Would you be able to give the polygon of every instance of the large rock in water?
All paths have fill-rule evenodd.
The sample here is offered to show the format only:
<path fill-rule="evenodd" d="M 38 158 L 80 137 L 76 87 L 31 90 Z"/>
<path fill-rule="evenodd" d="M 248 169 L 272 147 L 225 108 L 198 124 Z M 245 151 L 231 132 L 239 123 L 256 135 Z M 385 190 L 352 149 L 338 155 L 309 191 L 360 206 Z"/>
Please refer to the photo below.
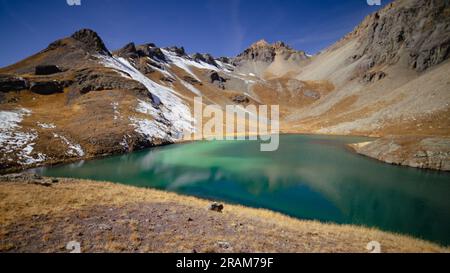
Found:
<path fill-rule="evenodd" d="M 62 72 L 62 71 L 58 66 L 54 65 L 37 65 L 35 69 L 35 75 L 50 75 Z"/>
<path fill-rule="evenodd" d="M 0 92 L 20 91 L 21 90 L 28 89 L 29 85 L 28 81 L 23 78 L 11 75 L 5 74 L 1 75 L 0 76 Z"/>

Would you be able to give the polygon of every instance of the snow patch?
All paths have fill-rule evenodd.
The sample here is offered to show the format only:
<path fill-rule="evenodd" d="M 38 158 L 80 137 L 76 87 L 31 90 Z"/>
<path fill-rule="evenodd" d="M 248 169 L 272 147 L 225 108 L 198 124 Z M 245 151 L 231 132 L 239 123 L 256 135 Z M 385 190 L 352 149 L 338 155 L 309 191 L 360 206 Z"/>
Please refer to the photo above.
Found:
<path fill-rule="evenodd" d="M 196 88 L 192 85 L 186 82 L 187 81 L 180 80 L 180 81 L 182 85 L 193 93 L 197 95 L 198 96 L 202 96 L 202 93 Z"/>
<path fill-rule="evenodd" d="M 233 69 L 234 71 L 234 66 L 233 66 L 229 64 L 224 63 L 218 60 L 215 60 L 215 61 L 217 64 L 220 70 L 222 70 L 228 73 L 231 73 Z"/>
<path fill-rule="evenodd" d="M 113 118 L 114 120 L 118 120 L 120 117 L 120 113 L 118 109 L 119 107 L 119 103 L 117 102 L 112 102 L 111 105 L 113 108 Z"/>
<path fill-rule="evenodd" d="M 45 123 L 37 122 L 37 125 L 42 128 L 45 129 L 54 129 L 57 127 L 54 124 L 50 123 Z"/>
<path fill-rule="evenodd" d="M 135 127 L 136 132 L 137 132 L 144 136 L 149 138 L 150 139 L 154 138 L 165 139 L 171 139 L 166 132 L 168 132 L 170 128 L 168 128 L 162 124 L 154 121 L 154 120 L 145 119 L 141 119 L 132 117 L 130 120 L 132 123 L 131 125 Z"/>
<path fill-rule="evenodd" d="M 124 150 L 128 151 L 129 149 L 128 138 L 130 138 L 130 136 L 128 135 L 124 135 L 122 140 L 119 144 L 124 148 Z"/>
<path fill-rule="evenodd" d="M 22 122 L 24 117 L 31 115 L 31 111 L 24 108 L 12 111 L 0 111 L 0 150 L 1 154 L 0 158 L 10 161 L 16 160 L 19 164 L 28 165 L 45 161 L 46 157 L 42 152 L 32 156 L 35 144 L 33 141 L 37 140 L 38 135 L 35 130 L 28 132 L 19 131 L 22 127 L 18 124 Z"/>
<path fill-rule="evenodd" d="M 53 136 L 62 140 L 68 147 L 67 155 L 83 157 L 85 154 L 82 148 L 79 144 L 74 144 L 69 141 L 66 137 L 54 133 Z"/>
<path fill-rule="evenodd" d="M 165 49 L 161 49 L 167 60 L 171 63 L 186 71 L 189 74 L 195 78 L 196 80 L 201 81 L 191 70 L 190 67 L 195 67 L 201 69 L 208 70 L 219 71 L 219 68 L 213 65 L 206 63 L 202 61 L 197 61 L 193 60 L 189 57 L 188 56 L 184 57 L 177 56 L 176 53 L 170 51 Z"/>

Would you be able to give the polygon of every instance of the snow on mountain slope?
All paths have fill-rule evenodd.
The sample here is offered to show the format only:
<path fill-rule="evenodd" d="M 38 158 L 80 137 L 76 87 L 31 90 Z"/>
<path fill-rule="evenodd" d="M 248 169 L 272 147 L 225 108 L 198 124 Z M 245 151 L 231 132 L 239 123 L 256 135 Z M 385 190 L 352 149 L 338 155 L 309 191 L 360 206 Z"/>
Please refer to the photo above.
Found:
<path fill-rule="evenodd" d="M 161 121 L 158 117 L 160 117 L 170 122 L 171 139 L 182 139 L 184 132 L 193 132 L 191 112 L 189 108 L 177 95 L 176 91 L 158 84 L 154 82 L 140 72 L 125 59 L 100 55 L 99 57 L 104 65 L 122 72 L 128 75 L 133 79 L 143 84 L 152 95 L 153 101 L 153 105 L 149 104 L 147 108 L 149 114 L 153 115 L 155 125 L 149 126 L 147 122 L 138 122 L 141 133 L 144 132 L 148 136 L 165 135 L 164 129 L 167 129 L 167 125 Z M 162 132 L 157 132 L 159 128 Z"/>
<path fill-rule="evenodd" d="M 22 108 L 17 110 L 9 111 L 0 111 L 0 150 L 2 159 L 9 158 L 8 160 L 16 160 L 23 165 L 32 165 L 30 164 L 41 162 L 45 160 L 45 155 L 40 153 L 36 156 L 33 157 L 32 154 L 37 136 L 37 133 L 33 131 L 27 132 L 20 129 L 23 128 L 19 125 L 22 121 L 24 117 L 32 113 L 27 109 Z"/>
<path fill-rule="evenodd" d="M 195 67 L 200 69 L 213 70 L 217 70 L 217 67 L 214 66 L 203 62 L 199 62 L 178 56 L 176 55 L 177 54 L 166 49 L 161 49 L 162 53 L 163 52 L 167 59 L 170 65 L 174 65 L 184 70 L 198 81 L 202 81 L 192 72 L 191 67 Z"/>

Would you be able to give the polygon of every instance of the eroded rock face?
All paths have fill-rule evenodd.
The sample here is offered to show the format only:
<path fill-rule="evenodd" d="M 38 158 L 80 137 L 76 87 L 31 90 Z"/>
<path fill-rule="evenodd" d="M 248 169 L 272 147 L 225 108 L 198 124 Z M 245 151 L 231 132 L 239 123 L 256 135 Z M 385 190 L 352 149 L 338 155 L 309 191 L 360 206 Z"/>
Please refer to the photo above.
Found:
<path fill-rule="evenodd" d="M 419 0 L 415 1 L 396 1 L 392 3 L 386 8 L 377 13 L 366 18 L 364 22 L 355 31 L 356 34 L 360 33 L 360 52 L 354 56 L 354 59 L 358 59 L 364 56 L 368 61 L 369 66 L 368 69 L 381 64 L 392 64 L 397 63 L 403 54 L 407 57 L 410 67 L 420 72 L 425 70 L 446 60 L 450 54 L 450 1 L 434 0 Z"/>
<path fill-rule="evenodd" d="M 21 90 L 28 89 L 29 85 L 28 81 L 22 77 L 18 77 L 13 75 L 3 74 L 4 75 L 0 75 L 0 92 L 20 91 Z"/>

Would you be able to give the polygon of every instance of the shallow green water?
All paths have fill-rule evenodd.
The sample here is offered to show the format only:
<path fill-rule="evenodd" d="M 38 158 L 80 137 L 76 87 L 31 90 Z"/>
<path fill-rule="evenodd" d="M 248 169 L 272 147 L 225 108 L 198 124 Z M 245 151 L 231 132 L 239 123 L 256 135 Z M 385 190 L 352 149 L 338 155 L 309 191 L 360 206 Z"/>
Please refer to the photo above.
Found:
<path fill-rule="evenodd" d="M 127 184 L 156 188 L 191 195 L 277 211 L 303 219 L 312 219 L 328 222 L 345 223 L 376 227 L 385 230 L 408 234 L 450 246 L 450 174 L 393 166 L 354 154 L 346 149 L 344 144 L 368 140 L 364 138 L 288 135 L 281 136 L 279 151 L 262 153 L 258 142 L 201 142 L 163 147 L 116 157 L 44 169 L 40 171 L 43 175 L 112 181 Z"/>

